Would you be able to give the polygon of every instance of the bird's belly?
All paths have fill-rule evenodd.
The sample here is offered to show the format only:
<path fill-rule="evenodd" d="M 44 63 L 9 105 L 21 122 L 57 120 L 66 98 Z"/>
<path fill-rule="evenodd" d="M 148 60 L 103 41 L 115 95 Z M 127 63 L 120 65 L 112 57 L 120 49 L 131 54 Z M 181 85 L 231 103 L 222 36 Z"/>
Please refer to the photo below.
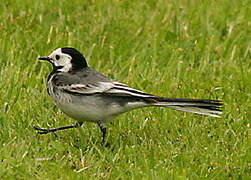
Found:
<path fill-rule="evenodd" d="M 92 102 L 85 101 L 87 102 L 79 104 L 73 103 L 56 103 L 61 110 L 62 111 L 67 115 L 72 118 L 76 120 L 81 122 L 84 121 L 89 121 L 96 122 L 106 120 L 108 115 L 104 107 L 103 108 Z"/>
<path fill-rule="evenodd" d="M 60 100 L 61 101 L 56 101 L 56 103 L 61 110 L 66 114 L 72 118 L 80 122 L 86 121 L 97 122 L 105 122 L 113 119 L 118 116 L 118 115 L 133 109 L 146 106 L 145 105 L 145 104 L 137 101 L 133 102 L 128 101 L 127 99 L 121 98 L 112 97 L 100 95 L 93 95 L 87 96 L 89 95 L 74 96 L 70 95 L 70 96 L 65 97 Z"/>
<path fill-rule="evenodd" d="M 72 118 L 80 122 L 86 121 L 97 122 L 105 122 L 113 119 L 120 114 L 129 110 L 125 105 L 119 104 L 118 105 L 117 101 L 112 101 L 103 97 L 95 96 L 78 96 L 80 97 L 74 96 L 76 97 L 71 97 L 71 101 L 56 101 L 57 106 L 67 115 Z"/>

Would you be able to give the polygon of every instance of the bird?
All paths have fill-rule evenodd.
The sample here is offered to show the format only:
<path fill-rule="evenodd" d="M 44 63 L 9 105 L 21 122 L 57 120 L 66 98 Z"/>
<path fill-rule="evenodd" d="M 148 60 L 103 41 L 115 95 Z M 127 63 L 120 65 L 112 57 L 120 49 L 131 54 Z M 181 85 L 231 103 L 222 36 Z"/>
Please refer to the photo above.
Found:
<path fill-rule="evenodd" d="M 223 104 L 222 100 L 199 99 L 171 98 L 162 97 L 147 93 L 111 79 L 89 67 L 83 54 L 73 47 L 56 48 L 49 56 L 39 57 L 38 60 L 43 61 L 47 61 L 51 64 L 53 68 L 47 78 L 47 91 L 54 101 L 56 105 L 63 113 L 76 120 L 76 124 L 68 126 L 46 129 L 35 127 L 34 128 L 38 134 L 45 134 L 61 130 L 80 127 L 85 122 L 92 122 L 97 124 L 102 133 L 102 143 L 106 143 L 107 129 L 105 123 L 109 122 L 121 114 L 134 109 L 153 106 L 173 109 L 175 110 L 188 112 L 215 117 L 219 117 L 222 112 L 221 108 Z"/>

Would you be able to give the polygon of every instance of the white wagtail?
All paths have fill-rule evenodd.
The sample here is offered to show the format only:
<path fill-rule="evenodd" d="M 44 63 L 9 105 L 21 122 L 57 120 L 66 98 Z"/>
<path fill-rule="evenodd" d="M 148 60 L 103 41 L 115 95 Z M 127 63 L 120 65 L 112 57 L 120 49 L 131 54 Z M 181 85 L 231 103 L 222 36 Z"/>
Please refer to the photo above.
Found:
<path fill-rule="evenodd" d="M 47 90 L 49 94 L 54 100 L 57 106 L 66 114 L 77 121 L 76 125 L 62 127 L 49 129 L 42 129 L 37 127 L 33 127 L 41 134 L 45 134 L 56 131 L 66 129 L 79 127 L 86 121 L 97 123 L 102 132 L 102 142 L 105 142 L 106 132 L 106 128 L 103 124 L 108 121 L 113 119 L 119 115 L 125 112 L 138 108 L 153 106 L 164 107 L 172 109 L 206 115 L 214 117 L 218 117 L 222 113 L 220 109 L 222 102 L 217 100 L 193 99 L 181 99 L 160 97 L 137 90 L 126 85 L 108 78 L 102 74 L 88 67 L 87 63 L 83 55 L 77 50 L 73 48 L 66 47 L 56 49 L 48 57 L 40 57 L 39 60 L 44 60 L 50 62 L 53 66 L 53 70 L 49 75 L 47 81 Z"/>

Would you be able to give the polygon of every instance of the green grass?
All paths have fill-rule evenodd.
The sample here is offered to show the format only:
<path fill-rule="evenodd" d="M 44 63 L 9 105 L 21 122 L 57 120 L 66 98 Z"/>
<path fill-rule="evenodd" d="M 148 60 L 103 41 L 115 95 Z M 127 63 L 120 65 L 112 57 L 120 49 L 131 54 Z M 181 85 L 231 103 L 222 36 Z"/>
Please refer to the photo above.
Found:
<path fill-rule="evenodd" d="M 54 0 L 34 1 L 8 0 L 0 3 L 0 106 L 0 179 L 104 179 L 249 179 L 251 175 L 251 145 L 250 141 L 251 107 L 251 0 L 226 0 L 210 1 L 198 0 L 158 1 L 150 0 L 144 2 L 140 0 L 130 1 L 78 1 Z M 214 118 L 159 108 L 148 108 L 136 110 L 122 115 L 108 125 L 108 147 L 101 146 L 101 133 L 95 124 L 87 123 L 81 128 L 46 135 L 37 135 L 33 129 L 34 125 L 42 127 L 56 127 L 73 124 L 72 120 L 58 110 L 46 92 L 46 77 L 51 70 L 50 66 L 36 61 L 37 57 L 47 55 L 56 48 L 66 46 L 75 47 L 85 54 L 90 66 L 110 77 L 150 93 L 170 97 L 223 99 L 225 106 L 222 118 Z"/>

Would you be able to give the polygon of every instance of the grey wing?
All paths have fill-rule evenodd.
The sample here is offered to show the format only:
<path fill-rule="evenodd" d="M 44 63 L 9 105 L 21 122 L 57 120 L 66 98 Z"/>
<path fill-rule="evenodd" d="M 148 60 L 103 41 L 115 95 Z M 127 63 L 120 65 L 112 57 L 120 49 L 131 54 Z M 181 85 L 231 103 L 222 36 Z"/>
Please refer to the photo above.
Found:
<path fill-rule="evenodd" d="M 100 93 L 106 91 L 106 90 L 111 88 L 112 84 L 112 80 L 110 79 L 90 68 L 86 68 L 81 71 L 80 71 L 73 73 L 61 73 L 54 77 L 53 81 L 55 86 L 59 89 L 73 93 L 84 94 L 89 94 Z"/>
<path fill-rule="evenodd" d="M 125 96 L 144 97 L 152 97 L 154 96 L 143 92 L 129 87 L 123 84 L 119 83 L 115 81 L 111 82 L 104 82 L 98 81 L 100 82 L 93 82 L 85 84 L 74 84 L 63 86 L 59 86 L 59 88 L 69 92 L 81 94 L 91 94 L 100 93 L 108 95 L 121 96 Z"/>
<path fill-rule="evenodd" d="M 63 73 L 61 75 L 57 76 L 56 83 L 57 81 L 57 88 L 71 93 L 83 94 L 89 94 L 102 93 L 107 95 L 124 96 L 149 97 L 153 97 L 153 95 L 145 93 L 145 92 L 132 88 L 124 84 L 120 83 L 108 78 L 101 74 L 89 68 L 88 71 L 85 71 L 79 72 L 73 75 L 71 75 Z"/>

